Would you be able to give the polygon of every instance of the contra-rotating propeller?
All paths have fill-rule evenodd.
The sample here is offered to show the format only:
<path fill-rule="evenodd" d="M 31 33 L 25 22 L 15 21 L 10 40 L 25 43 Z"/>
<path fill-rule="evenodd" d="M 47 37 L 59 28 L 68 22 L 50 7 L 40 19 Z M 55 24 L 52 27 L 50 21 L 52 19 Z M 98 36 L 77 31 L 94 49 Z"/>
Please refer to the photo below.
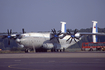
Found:
<path fill-rule="evenodd" d="M 9 35 L 5 35 L 1 38 L 3 39 L 8 38 L 8 45 L 10 45 L 10 39 L 14 38 L 11 36 L 12 32 L 12 30 L 11 28 L 9 32 L 9 29 L 7 29 L 7 34 Z"/>
<path fill-rule="evenodd" d="M 59 39 L 60 37 L 58 36 L 62 34 L 61 31 L 58 31 L 58 34 L 55 29 L 50 29 L 52 30 L 52 33 L 53 37 L 49 39 L 51 40 L 54 39 L 56 39 L 59 44 Z"/>
<path fill-rule="evenodd" d="M 8 40 L 8 45 L 10 45 L 10 39 L 12 39 L 16 40 L 20 35 L 21 34 L 15 34 L 14 36 L 10 34 L 12 34 L 12 29 L 8 30 L 10 29 L 7 29 L 7 35 L 3 35 L 2 39 L 3 39 L 7 38 Z M 23 34 L 26 33 L 23 27 L 22 32 Z"/>
<path fill-rule="evenodd" d="M 67 29 L 67 35 L 71 35 L 70 36 L 66 41 L 69 41 L 70 40 L 69 44 L 70 42 L 71 44 L 73 38 L 75 42 L 77 42 L 76 39 L 80 40 L 78 39 L 80 38 L 78 38 L 74 35 L 78 32 L 77 29 L 75 29 L 73 35 L 70 31 L 70 29 Z"/>

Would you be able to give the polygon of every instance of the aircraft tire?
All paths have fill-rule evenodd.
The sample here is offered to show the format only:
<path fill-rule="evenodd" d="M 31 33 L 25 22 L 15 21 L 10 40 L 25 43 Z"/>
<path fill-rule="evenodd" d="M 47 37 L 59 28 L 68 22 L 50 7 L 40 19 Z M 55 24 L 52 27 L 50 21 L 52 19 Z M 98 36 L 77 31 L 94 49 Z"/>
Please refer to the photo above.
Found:
<path fill-rule="evenodd" d="M 29 53 L 30 51 L 30 49 L 25 49 L 25 53 Z"/>
<path fill-rule="evenodd" d="M 55 52 L 55 49 L 51 49 L 51 52 Z"/>
<path fill-rule="evenodd" d="M 62 49 L 60 49 L 60 52 L 62 52 Z"/>
<path fill-rule="evenodd" d="M 65 48 L 63 48 L 63 52 L 65 52 Z"/>

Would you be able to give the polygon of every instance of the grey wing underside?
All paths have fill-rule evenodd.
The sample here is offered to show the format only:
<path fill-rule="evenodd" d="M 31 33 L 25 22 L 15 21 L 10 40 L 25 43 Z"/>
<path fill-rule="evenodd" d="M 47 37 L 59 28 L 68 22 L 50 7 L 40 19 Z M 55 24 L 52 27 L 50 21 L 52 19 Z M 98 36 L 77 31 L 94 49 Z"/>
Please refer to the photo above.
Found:
<path fill-rule="evenodd" d="M 105 33 L 78 33 L 81 35 L 96 35 L 105 36 Z"/>

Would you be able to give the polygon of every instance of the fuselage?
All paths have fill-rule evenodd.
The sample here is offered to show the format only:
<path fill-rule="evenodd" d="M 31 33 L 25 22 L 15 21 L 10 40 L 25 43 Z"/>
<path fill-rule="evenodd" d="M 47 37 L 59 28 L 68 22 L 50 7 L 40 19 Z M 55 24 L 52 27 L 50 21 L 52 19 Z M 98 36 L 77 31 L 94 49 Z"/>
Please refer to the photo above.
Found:
<path fill-rule="evenodd" d="M 64 48 L 65 49 L 72 45 L 76 43 L 74 40 L 70 43 L 66 41 L 70 36 L 68 35 L 63 38 L 64 39 L 59 39 L 59 44 L 56 39 L 50 40 L 51 36 L 52 37 L 51 33 L 24 33 L 26 34 L 21 34 L 20 38 L 15 41 L 20 44 L 21 45 L 22 45 L 26 48 L 31 48 L 35 47 L 37 50 L 37 48 L 41 48 L 41 47 L 45 49 L 53 49 L 51 48 L 58 49 L 63 49 Z M 78 42 L 80 39 L 81 41 L 81 37 L 79 40 L 75 40 Z M 61 34 L 61 36 L 62 36 L 62 35 Z"/>

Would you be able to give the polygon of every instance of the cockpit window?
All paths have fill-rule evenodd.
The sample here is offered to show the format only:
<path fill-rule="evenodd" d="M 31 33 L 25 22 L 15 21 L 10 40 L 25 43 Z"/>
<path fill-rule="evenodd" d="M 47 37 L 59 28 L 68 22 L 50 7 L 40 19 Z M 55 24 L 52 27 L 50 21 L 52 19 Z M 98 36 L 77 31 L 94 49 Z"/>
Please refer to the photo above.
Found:
<path fill-rule="evenodd" d="M 20 39 L 26 36 L 24 35 L 20 35 L 18 38 Z"/>
<path fill-rule="evenodd" d="M 21 39 L 23 37 L 21 35 L 17 38 Z"/>
<path fill-rule="evenodd" d="M 19 40 L 20 39 L 24 37 L 29 37 L 29 34 L 22 34 L 19 36 Z"/>

